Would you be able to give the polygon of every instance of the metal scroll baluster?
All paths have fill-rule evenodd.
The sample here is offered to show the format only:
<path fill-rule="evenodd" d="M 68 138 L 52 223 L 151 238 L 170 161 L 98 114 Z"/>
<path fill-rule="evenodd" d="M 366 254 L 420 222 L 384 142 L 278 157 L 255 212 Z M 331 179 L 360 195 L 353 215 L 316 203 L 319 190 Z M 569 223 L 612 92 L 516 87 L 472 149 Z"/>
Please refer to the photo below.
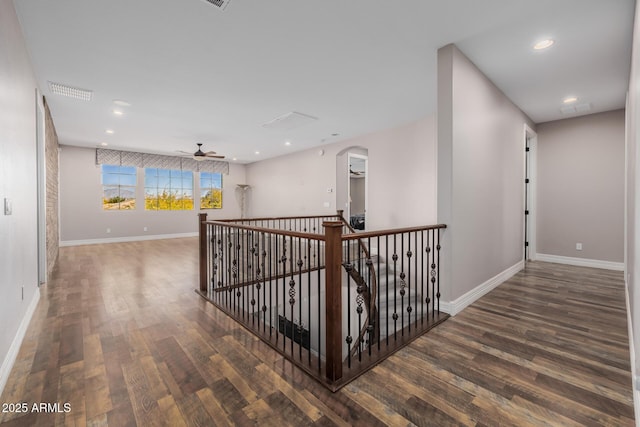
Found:
<path fill-rule="evenodd" d="M 425 256 L 421 251 L 421 267 L 420 271 L 421 271 L 420 277 L 421 293 L 421 325 L 423 325 L 425 316 L 424 306 L 425 298 L 424 300 L 425 295 L 424 290 L 424 262 Z M 421 241 L 420 248 L 424 248 L 424 229 L 421 232 Z M 427 294 L 426 298 L 428 299 L 428 284 L 427 287 Z M 428 302 L 427 307 L 428 309 Z"/>
<path fill-rule="evenodd" d="M 298 237 L 298 250 L 297 248 L 298 256 L 297 264 L 298 270 L 298 329 L 300 342 L 299 345 L 299 357 L 301 361 L 302 359 L 303 337 L 304 323 L 302 315 L 302 304 L 303 300 L 302 285 L 302 268 L 304 264 L 302 250 L 301 242 L 302 238 Z"/>
<path fill-rule="evenodd" d="M 401 336 L 404 336 L 404 299 L 406 292 L 406 283 L 405 278 L 406 276 L 404 272 L 405 271 L 404 264 L 404 234 L 400 234 L 400 238 L 401 242 L 400 241 L 401 249 L 400 251 L 401 255 L 401 267 L 400 280 L 401 278 L 400 287 L 401 305 L 400 309 L 401 317 Z"/>
<path fill-rule="evenodd" d="M 294 261 L 295 253 L 295 247 L 292 240 L 293 239 L 290 235 L 289 239 L 290 255 L 290 270 L 289 291 L 289 295 L 291 330 L 291 339 L 290 345 L 291 355 L 293 358 L 294 352 L 295 331 L 294 312 L 296 300 L 295 279 Z"/>
<path fill-rule="evenodd" d="M 411 263 L 413 254 L 411 250 L 411 233 L 407 233 L 407 239 L 408 249 L 406 254 L 407 258 L 407 264 L 408 268 L 407 277 L 407 307 L 406 309 L 408 314 L 407 315 L 408 332 L 410 336 L 411 330 L 411 314 L 413 309 L 411 305 Z"/>
<path fill-rule="evenodd" d="M 287 244 L 286 237 L 283 237 L 283 254 L 281 258 L 282 276 L 282 297 L 283 301 L 282 306 L 282 312 L 284 320 L 285 326 L 285 330 L 283 333 L 283 352 L 286 353 L 286 319 L 287 321 L 286 306 L 285 299 L 287 294 L 286 287 L 287 287 L 286 280 L 287 273 L 286 275 L 287 248 Z M 278 326 L 279 324 L 279 318 L 278 320 Z"/>
<path fill-rule="evenodd" d="M 393 280 L 394 294 L 393 292 L 394 298 L 394 311 L 392 317 L 394 321 L 394 339 L 397 340 L 397 321 L 398 317 L 397 310 L 397 277 L 396 273 L 397 269 L 397 264 L 398 256 L 396 252 L 397 248 L 397 234 L 393 234 L 393 253 L 392 257 L 393 263 Z"/>
<path fill-rule="evenodd" d="M 430 275 L 431 291 L 432 300 L 431 301 L 432 306 L 431 310 L 432 314 L 432 317 L 435 317 L 435 302 L 436 298 L 435 285 L 435 278 L 433 274 L 433 269 L 435 265 L 435 251 L 431 249 L 435 247 L 435 233 L 431 229 L 431 244 L 428 249 L 431 253 Z"/>
<path fill-rule="evenodd" d="M 439 268 L 440 248 L 441 250 L 440 241 L 440 230 L 438 229 L 439 230 L 434 230 L 434 235 L 437 231 L 437 244 L 436 249 L 437 253 L 436 272 L 437 294 L 436 293 L 437 299 L 437 310 L 439 314 L 440 312 L 440 295 L 441 297 L 440 291 L 439 272 Z"/>
<path fill-rule="evenodd" d="M 348 362 L 348 367 L 351 368 L 351 346 L 353 339 L 351 333 L 351 275 L 347 274 L 347 334 L 346 341 L 348 348 L 347 356 Z M 351 262 L 350 245 L 348 240 L 343 240 L 343 242 L 346 246 L 346 262 L 348 266 L 351 266 Z"/>
<path fill-rule="evenodd" d="M 250 267 L 252 270 L 252 280 L 251 288 L 250 313 L 252 325 L 255 325 L 256 316 L 256 312 L 255 307 L 257 302 L 256 297 L 256 289 L 258 293 L 258 301 L 259 299 L 259 290 L 260 286 L 258 276 L 260 269 L 258 261 L 256 257 L 258 256 L 256 247 L 257 245 L 254 238 L 254 232 L 251 232 L 251 237 L 250 241 L 251 247 L 250 251 L 251 255 L 251 262 Z M 259 316 L 257 321 L 259 322 Z"/>

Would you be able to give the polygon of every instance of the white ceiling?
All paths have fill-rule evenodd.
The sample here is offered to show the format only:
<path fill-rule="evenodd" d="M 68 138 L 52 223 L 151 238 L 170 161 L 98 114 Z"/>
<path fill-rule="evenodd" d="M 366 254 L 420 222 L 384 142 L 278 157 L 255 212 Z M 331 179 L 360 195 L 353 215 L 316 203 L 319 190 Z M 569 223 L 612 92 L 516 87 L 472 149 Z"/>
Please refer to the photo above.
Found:
<path fill-rule="evenodd" d="M 536 123 L 575 116 L 561 114 L 562 98 L 573 94 L 592 107 L 590 113 L 623 108 L 629 74 L 634 0 L 403 0 L 394 2 L 379 0 L 231 0 L 224 12 L 204 0 L 14 0 L 40 86 L 48 100 L 61 144 L 95 147 L 106 141 L 109 147 L 170 154 L 177 150 L 194 151 L 196 141 L 243 164 L 399 125 L 424 117 L 436 110 L 436 49 L 453 42 Z M 262 124 L 293 110 L 315 117 L 319 120 L 288 131 L 262 128 Z M 49 93 L 48 80 L 94 91 L 92 101 L 85 102 Z M 543 52 L 533 52 L 532 45 L 541 38 L 554 38 L 557 44 Z M 114 98 L 131 102 L 120 118 L 113 114 Z"/>

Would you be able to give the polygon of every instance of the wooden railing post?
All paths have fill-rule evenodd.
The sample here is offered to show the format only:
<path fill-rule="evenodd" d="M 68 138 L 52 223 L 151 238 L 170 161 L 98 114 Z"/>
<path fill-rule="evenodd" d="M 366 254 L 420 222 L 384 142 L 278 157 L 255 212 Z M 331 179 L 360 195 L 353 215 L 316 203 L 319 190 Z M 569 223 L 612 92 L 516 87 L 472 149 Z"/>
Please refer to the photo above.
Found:
<path fill-rule="evenodd" d="M 200 291 L 206 294 L 208 289 L 207 282 L 207 223 L 206 225 L 207 217 L 207 213 L 200 213 L 199 216 L 199 283 Z"/>
<path fill-rule="evenodd" d="M 323 224 L 325 231 L 326 293 L 326 313 L 326 375 L 328 380 L 332 382 L 336 381 L 342 377 L 342 368 L 343 364 L 342 355 L 342 285 L 341 280 L 342 276 L 341 272 L 342 254 L 342 231 L 343 223 L 340 221 L 325 221 Z"/>

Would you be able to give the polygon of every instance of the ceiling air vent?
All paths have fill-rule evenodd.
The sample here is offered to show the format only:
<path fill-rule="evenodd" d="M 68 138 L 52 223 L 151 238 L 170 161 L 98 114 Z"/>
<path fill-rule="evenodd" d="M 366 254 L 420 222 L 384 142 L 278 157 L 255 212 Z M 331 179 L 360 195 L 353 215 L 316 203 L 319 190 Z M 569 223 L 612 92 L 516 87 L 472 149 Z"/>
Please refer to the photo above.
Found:
<path fill-rule="evenodd" d="M 297 112 L 289 112 L 270 121 L 266 123 L 262 124 L 262 127 L 267 129 L 284 131 L 285 130 L 290 130 L 307 124 L 318 120 L 317 118 L 312 116 Z"/>
<path fill-rule="evenodd" d="M 91 101 L 92 97 L 92 91 L 78 88 L 62 84 L 49 81 L 48 83 L 51 93 L 72 98 L 79 100 L 87 101 Z"/>
<path fill-rule="evenodd" d="M 589 112 L 592 108 L 590 103 L 582 103 L 577 105 L 565 106 L 561 107 L 560 110 L 563 114 L 573 114 L 578 113 L 583 114 Z"/>
<path fill-rule="evenodd" d="M 215 6 L 221 10 L 225 10 L 228 4 L 231 0 L 204 0 L 207 2 Z"/>

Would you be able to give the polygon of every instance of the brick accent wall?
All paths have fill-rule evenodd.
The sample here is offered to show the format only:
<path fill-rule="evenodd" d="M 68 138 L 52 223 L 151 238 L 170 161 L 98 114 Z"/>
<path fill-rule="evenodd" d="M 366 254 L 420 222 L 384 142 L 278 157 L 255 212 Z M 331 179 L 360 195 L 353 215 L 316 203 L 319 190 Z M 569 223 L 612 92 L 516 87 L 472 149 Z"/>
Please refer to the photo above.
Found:
<path fill-rule="evenodd" d="M 45 147 L 46 169 L 46 239 L 47 261 L 47 276 L 51 274 L 57 262 L 59 246 L 59 205 L 58 201 L 59 171 L 59 156 L 58 152 L 59 148 L 58 138 L 51 114 L 45 99 L 44 105 L 45 109 Z"/>

